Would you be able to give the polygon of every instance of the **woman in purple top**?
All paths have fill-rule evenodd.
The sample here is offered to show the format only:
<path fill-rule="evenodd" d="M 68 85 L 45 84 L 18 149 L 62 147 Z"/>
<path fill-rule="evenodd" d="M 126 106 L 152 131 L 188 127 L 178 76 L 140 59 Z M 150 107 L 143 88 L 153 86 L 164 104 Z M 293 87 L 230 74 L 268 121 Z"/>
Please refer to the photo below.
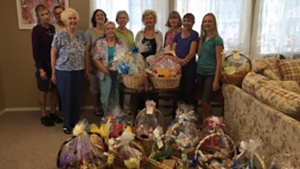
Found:
<path fill-rule="evenodd" d="M 184 15 L 183 20 L 183 29 L 181 33 L 176 34 L 173 40 L 172 49 L 175 50 L 176 57 L 179 63 L 182 67 L 182 75 L 180 83 L 180 96 L 179 94 L 181 100 L 188 104 L 195 105 L 195 98 L 194 94 L 196 74 L 196 63 L 195 56 L 197 48 L 197 46 L 199 38 L 199 34 L 194 30 L 193 31 L 193 27 L 195 20 L 194 14 L 188 13 Z"/>
<path fill-rule="evenodd" d="M 54 122 L 58 123 L 62 123 L 62 119 L 55 114 L 56 110 L 57 96 L 57 90 L 55 85 L 51 81 L 51 77 L 52 71 L 51 73 L 50 55 L 51 45 L 55 31 L 54 26 L 50 24 L 50 14 L 48 9 L 44 5 L 40 4 L 36 6 L 35 10 L 38 20 L 38 24 L 33 28 L 32 33 L 32 50 L 36 68 L 36 71 L 35 75 L 37 80 L 37 85 L 40 92 L 39 93 L 38 99 L 41 111 L 41 123 L 45 126 L 54 126 Z M 46 96 L 49 91 L 51 94 L 51 112 L 48 117 L 45 109 L 46 105 Z"/>

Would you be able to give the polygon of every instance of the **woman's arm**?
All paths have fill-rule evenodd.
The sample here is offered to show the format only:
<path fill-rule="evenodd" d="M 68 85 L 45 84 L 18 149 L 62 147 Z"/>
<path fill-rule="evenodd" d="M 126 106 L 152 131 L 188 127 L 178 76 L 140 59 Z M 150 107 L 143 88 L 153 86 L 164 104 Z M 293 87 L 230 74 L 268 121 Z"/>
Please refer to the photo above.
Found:
<path fill-rule="evenodd" d="M 90 72 L 91 70 L 90 54 L 91 49 L 91 45 L 88 41 L 85 48 L 85 59 L 86 71 Z"/>
<path fill-rule="evenodd" d="M 110 74 L 108 70 L 103 64 L 100 60 L 98 60 L 94 59 L 93 61 L 96 66 L 98 69 L 99 70 L 109 76 L 110 76 Z"/>
<path fill-rule="evenodd" d="M 54 83 L 56 83 L 56 71 L 55 69 L 57 56 L 58 50 L 56 47 L 52 47 L 51 50 L 51 64 L 52 72 L 51 81 Z"/>
<path fill-rule="evenodd" d="M 196 41 L 192 41 L 190 45 L 190 47 L 189 52 L 187 56 L 186 55 L 184 59 L 186 63 L 186 64 L 195 57 L 195 55 L 197 48 L 197 42 Z"/>
<path fill-rule="evenodd" d="M 214 80 L 213 85 L 213 91 L 215 91 L 219 89 L 219 82 L 221 74 L 222 64 L 221 65 L 222 61 L 222 54 L 221 54 L 223 50 L 223 46 L 222 45 L 218 45 L 218 47 L 217 45 L 215 49 L 216 51 L 216 60 L 217 62 L 216 67 Z"/>

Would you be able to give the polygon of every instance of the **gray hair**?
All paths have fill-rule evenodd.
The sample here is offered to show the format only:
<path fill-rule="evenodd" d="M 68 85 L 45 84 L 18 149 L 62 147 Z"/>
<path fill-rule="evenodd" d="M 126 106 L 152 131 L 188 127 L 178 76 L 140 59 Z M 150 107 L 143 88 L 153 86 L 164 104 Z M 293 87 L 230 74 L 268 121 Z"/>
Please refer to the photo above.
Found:
<path fill-rule="evenodd" d="M 66 8 L 61 14 L 61 20 L 64 22 L 67 20 L 70 15 L 75 14 L 77 22 L 78 20 L 79 22 L 79 15 L 77 11 L 75 9 L 71 8 Z"/>
<path fill-rule="evenodd" d="M 129 17 L 128 13 L 124 10 L 121 10 L 117 12 L 116 17 L 116 22 L 119 22 L 117 21 L 121 14 L 122 16 L 122 14 L 126 15 L 126 16 L 129 22 Z"/>

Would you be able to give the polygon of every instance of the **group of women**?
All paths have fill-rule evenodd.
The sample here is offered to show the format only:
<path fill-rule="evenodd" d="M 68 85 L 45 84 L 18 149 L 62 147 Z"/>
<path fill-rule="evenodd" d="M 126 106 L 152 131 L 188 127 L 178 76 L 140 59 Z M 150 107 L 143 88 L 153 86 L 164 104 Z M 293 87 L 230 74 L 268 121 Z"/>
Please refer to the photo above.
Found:
<path fill-rule="evenodd" d="M 204 118 L 212 113 L 210 102 L 213 91 L 218 90 L 221 68 L 221 53 L 223 46 L 222 38 L 218 34 L 215 16 L 211 13 L 204 16 L 201 27 L 201 32 L 200 36 L 193 28 L 195 21 L 194 15 L 190 13 L 185 14 L 182 20 L 178 12 L 172 11 L 169 16 L 166 26 L 170 28 L 163 38 L 162 32 L 155 28 L 157 16 L 154 10 L 145 10 L 142 16 L 142 21 L 145 27 L 138 32 L 134 40 L 134 35 L 132 31 L 125 26 L 129 21 L 129 17 L 126 11 L 119 11 L 116 16 L 117 27 L 113 21 L 108 21 L 106 14 L 103 10 L 98 9 L 94 11 L 91 20 L 93 27 L 89 29 L 84 33 L 77 28 L 79 16 L 76 10 L 69 8 L 62 11 L 60 24 L 64 26 L 55 32 L 53 27 L 50 23 L 50 14 L 48 9 L 43 5 L 38 5 L 36 8 L 38 23 L 33 29 L 32 34 L 32 43 L 37 72 L 36 74 L 38 86 L 40 93 L 40 101 L 42 117 L 41 122 L 46 126 L 53 126 L 54 122 L 61 122 L 61 119 L 55 113 L 55 101 L 56 85 L 61 99 L 61 109 L 63 116 L 63 131 L 67 134 L 71 134 L 72 129 L 79 119 L 81 96 L 84 80 L 89 78 L 90 89 L 94 106 L 94 114 L 100 116 L 107 112 L 109 107 L 113 104 L 118 105 L 118 80 L 116 71 L 110 70 L 109 66 L 118 52 L 128 51 L 137 44 L 142 44 L 147 46 L 148 50 L 141 53 L 145 60 L 149 55 L 154 55 L 166 47 L 175 51 L 175 57 L 182 68 L 182 75 L 180 83 L 180 99 L 189 104 L 195 105 L 195 79 L 203 91 L 202 104 Z M 53 108 L 50 115 L 47 115 L 45 109 L 45 96 L 49 91 L 53 96 Z M 197 51 L 199 56 L 198 63 L 195 58 Z"/>

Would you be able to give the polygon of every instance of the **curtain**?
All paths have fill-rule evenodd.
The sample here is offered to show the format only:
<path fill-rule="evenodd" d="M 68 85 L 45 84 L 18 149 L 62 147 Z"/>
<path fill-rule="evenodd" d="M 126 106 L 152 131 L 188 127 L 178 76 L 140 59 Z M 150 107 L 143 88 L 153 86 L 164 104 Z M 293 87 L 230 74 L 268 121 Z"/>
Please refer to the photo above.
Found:
<path fill-rule="evenodd" d="M 122 10 L 126 10 L 129 15 L 130 19 L 128 24 L 127 27 L 133 31 L 135 36 L 136 35 L 138 31 L 145 27 L 144 26 L 142 22 L 142 15 L 145 9 L 151 9 L 155 11 L 157 15 L 157 21 L 156 28 L 161 31 L 162 31 L 163 35 L 167 30 L 165 26 L 166 21 L 168 16 L 168 0 L 90 0 L 90 15 L 91 17 L 95 9 L 101 9 L 105 11 L 107 15 L 109 21 L 114 21 L 115 23 L 116 15 L 117 11 Z"/>
<path fill-rule="evenodd" d="M 257 0 L 255 10 L 255 16 L 254 23 L 256 23 L 257 28 L 254 33 L 254 37 L 251 44 L 254 46 L 251 51 L 260 57 L 268 55 L 277 55 L 281 54 L 288 58 L 292 58 L 299 57 L 300 49 L 300 0 Z"/>
<path fill-rule="evenodd" d="M 195 21 L 194 30 L 200 33 L 200 27 L 202 22 L 203 16 L 207 13 L 212 13 L 216 16 L 218 31 L 224 42 L 225 51 L 229 54 L 233 50 L 239 50 L 244 54 L 248 55 L 250 50 L 250 43 L 252 12 L 252 0 L 205 0 L 175 0 L 175 8 L 182 16 L 187 13 L 192 13 L 195 17 Z"/>

